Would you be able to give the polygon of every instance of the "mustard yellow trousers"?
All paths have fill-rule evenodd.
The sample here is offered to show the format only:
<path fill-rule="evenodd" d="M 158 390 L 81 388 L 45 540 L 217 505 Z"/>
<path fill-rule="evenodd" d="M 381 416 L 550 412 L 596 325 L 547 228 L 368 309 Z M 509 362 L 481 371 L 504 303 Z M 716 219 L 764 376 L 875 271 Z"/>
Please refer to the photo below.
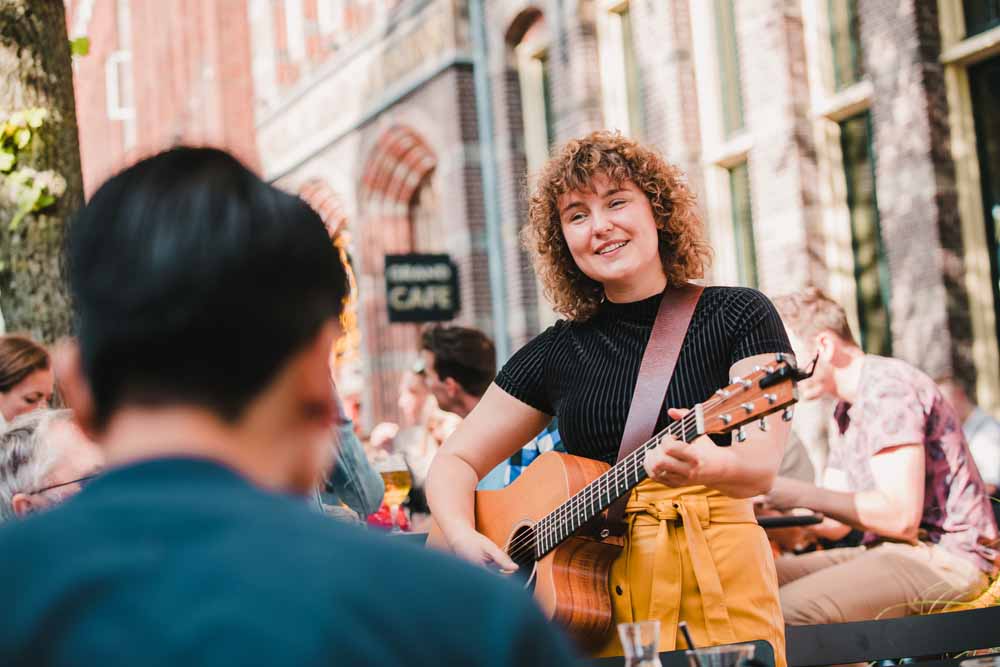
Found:
<path fill-rule="evenodd" d="M 695 644 L 705 646 L 766 639 L 774 648 L 777 667 L 785 667 L 784 624 L 779 601 L 777 578 L 770 546 L 762 528 L 756 522 L 751 501 L 733 499 L 703 487 L 670 488 L 647 479 L 631 492 L 626 511 L 628 525 L 623 552 L 612 566 L 610 585 L 616 623 L 657 619 L 661 620 L 660 651 L 688 648 L 683 640 L 678 641 L 678 622 L 686 621 Z M 623 655 L 615 626 L 596 655 L 603 656 Z"/>

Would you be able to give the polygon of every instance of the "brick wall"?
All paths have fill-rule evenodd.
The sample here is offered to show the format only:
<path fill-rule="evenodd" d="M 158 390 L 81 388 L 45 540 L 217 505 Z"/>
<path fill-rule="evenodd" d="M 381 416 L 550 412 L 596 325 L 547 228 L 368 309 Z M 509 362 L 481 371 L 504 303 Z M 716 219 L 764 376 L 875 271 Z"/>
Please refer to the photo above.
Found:
<path fill-rule="evenodd" d="M 953 163 L 949 151 L 949 133 L 943 74 L 939 61 L 940 39 L 936 4 L 914 0 L 859 0 L 864 65 L 875 90 L 871 110 L 876 161 L 876 186 L 883 240 L 891 275 L 891 312 L 894 354 L 933 374 L 953 372 L 968 377 L 973 371 L 967 294 L 962 283 L 962 248 Z"/>
<path fill-rule="evenodd" d="M 761 0 L 757 2 L 736 2 L 736 26 L 739 45 L 745 125 L 753 141 L 748 159 L 752 196 L 752 208 L 760 285 L 764 291 L 778 292 L 809 282 L 819 268 L 807 245 L 810 230 L 819 226 L 818 211 L 814 209 L 816 183 L 812 123 L 808 115 L 808 96 L 800 3 L 795 0 Z"/>
<path fill-rule="evenodd" d="M 150 0 L 133 0 L 129 3 L 131 40 L 127 45 L 117 31 L 116 2 L 95 2 L 87 30 L 92 46 L 91 54 L 76 60 L 74 69 L 84 182 L 88 196 L 108 176 L 138 159 L 179 143 L 219 146 L 231 151 L 255 169 L 259 166 L 252 109 L 253 89 L 250 68 L 249 27 L 244 0 L 183 0 L 176 2 L 154 2 Z M 106 98 L 106 63 L 111 53 L 118 49 L 131 50 L 135 113 L 135 144 L 128 148 L 124 142 L 123 121 L 109 119 Z M 122 68 L 123 77 L 130 70 Z"/>
<path fill-rule="evenodd" d="M 645 130 L 642 139 L 659 148 L 668 159 L 686 172 L 693 191 L 701 196 L 704 192 L 701 163 L 702 158 L 699 119 L 699 103 L 696 87 L 689 5 L 687 0 L 666 0 L 660 3 L 635 2 L 630 7 L 642 88 Z"/>
<path fill-rule="evenodd" d="M 310 179 L 321 178 L 342 198 L 353 243 L 352 251 L 359 274 L 359 315 L 362 334 L 363 426 L 369 428 L 379 421 L 398 419 L 397 401 L 399 380 L 418 355 L 418 324 L 388 324 L 383 269 L 386 252 L 432 251 L 449 253 L 458 265 L 462 305 L 456 323 L 491 331 L 492 324 L 485 228 L 472 71 L 468 65 L 458 65 L 445 70 L 412 93 L 329 146 L 280 179 L 279 185 L 294 192 Z M 423 176 L 431 179 L 438 203 L 436 226 L 442 234 L 433 248 L 413 247 L 408 205 Z M 296 123 L 299 115 L 319 112 L 308 104 L 294 106 L 281 123 Z M 264 160 L 274 159 L 285 146 L 261 145 Z"/>

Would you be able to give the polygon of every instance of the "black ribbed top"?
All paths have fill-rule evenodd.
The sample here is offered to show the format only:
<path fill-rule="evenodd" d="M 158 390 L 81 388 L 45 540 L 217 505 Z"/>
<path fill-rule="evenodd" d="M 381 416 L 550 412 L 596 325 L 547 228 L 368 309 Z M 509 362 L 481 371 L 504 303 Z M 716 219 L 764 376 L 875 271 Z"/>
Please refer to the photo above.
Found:
<path fill-rule="evenodd" d="M 560 436 L 569 453 L 611 463 L 616 459 L 639 368 L 662 295 L 630 303 L 603 302 L 600 311 L 589 321 L 580 323 L 561 320 L 524 346 L 503 366 L 495 383 L 508 394 L 541 411 L 558 417 Z M 715 390 L 729 384 L 731 366 L 739 360 L 761 353 L 792 352 L 782 322 L 771 302 L 762 293 L 749 288 L 707 287 L 698 302 L 666 395 L 666 407 L 688 408 L 708 398 Z M 657 426 L 657 432 L 670 422 L 664 410 Z M 729 444 L 732 436 L 714 437 L 719 444 Z"/>

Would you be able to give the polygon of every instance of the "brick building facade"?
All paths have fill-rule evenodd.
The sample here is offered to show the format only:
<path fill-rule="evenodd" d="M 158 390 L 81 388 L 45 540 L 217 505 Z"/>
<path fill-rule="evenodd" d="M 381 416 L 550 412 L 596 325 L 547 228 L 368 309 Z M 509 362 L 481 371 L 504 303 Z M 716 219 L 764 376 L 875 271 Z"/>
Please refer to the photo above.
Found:
<path fill-rule="evenodd" d="M 997 189 L 997 107 L 977 96 L 975 72 L 997 61 L 1000 27 L 989 2 L 884 0 L 485 0 L 486 57 L 491 105 L 508 337 L 514 350 L 553 320 L 516 234 L 526 218 L 526 185 L 552 145 L 600 127 L 614 127 L 657 146 L 686 172 L 700 199 L 716 255 L 711 282 L 754 285 L 773 295 L 807 284 L 819 284 L 844 303 L 867 349 L 905 358 L 935 375 L 957 374 L 995 412 L 1000 406 L 997 341 Z M 474 49 L 467 3 L 456 0 L 250 0 L 259 146 L 264 174 L 293 191 L 319 178 L 343 199 L 359 269 L 367 418 L 392 418 L 397 380 L 414 356 L 417 327 L 387 323 L 381 265 L 386 251 L 448 251 L 458 262 L 465 291 L 458 321 L 492 331 L 479 120 L 475 112 Z"/>
<path fill-rule="evenodd" d="M 67 22 L 70 37 L 87 36 L 91 45 L 89 55 L 74 58 L 74 79 L 85 191 L 89 196 L 107 177 L 134 161 L 175 144 L 215 145 L 231 151 L 253 168 L 259 168 L 252 108 L 254 96 L 250 64 L 249 23 L 245 0 L 191 0 L 163 2 L 154 0 L 66 0 Z"/>
<path fill-rule="evenodd" d="M 458 266 L 461 284 L 460 322 L 492 331 L 491 304 L 473 75 L 467 21 L 457 0 L 406 2 L 344 2 L 251 0 L 249 8 L 255 57 L 258 144 L 264 177 L 308 198 L 307 184 L 319 182 L 338 197 L 347 222 L 358 286 L 358 311 L 362 335 L 356 368 L 342 369 L 342 392 L 360 391 L 365 424 L 395 417 L 399 379 L 418 357 L 418 325 L 388 323 L 383 267 L 386 253 L 431 252 L 448 253 Z M 310 48 L 296 48 L 295 41 L 303 37 Z"/>
<path fill-rule="evenodd" d="M 388 324 L 382 269 L 386 252 L 448 252 L 458 265 L 463 293 L 458 321 L 503 336 L 514 350 L 554 320 L 518 240 L 531 173 L 546 159 L 550 146 L 593 129 L 610 126 L 655 145 L 684 169 L 701 203 L 715 255 L 710 282 L 754 285 L 773 295 L 810 283 L 819 285 L 844 302 L 866 349 L 902 356 L 934 375 L 957 374 L 993 412 L 1000 410 L 997 333 L 1000 200 L 1000 16 L 990 0 L 484 0 L 485 54 L 477 53 L 469 0 L 68 0 L 70 35 L 88 34 L 93 52 L 74 64 L 87 192 L 107 174 L 142 155 L 178 141 L 227 146 L 280 186 L 299 194 L 344 226 L 357 273 L 361 342 L 344 388 L 361 393 L 365 425 L 394 418 L 397 381 L 416 356 L 417 324 Z M 474 67 L 484 55 L 493 143 L 483 143 Z M 494 155 L 496 193 L 483 193 L 486 148 Z M 501 248 L 491 247 L 487 218 L 495 201 Z M 494 298 L 502 293 L 506 330 L 494 332 Z M 489 262 L 502 261 L 503 290 L 491 289 Z"/>

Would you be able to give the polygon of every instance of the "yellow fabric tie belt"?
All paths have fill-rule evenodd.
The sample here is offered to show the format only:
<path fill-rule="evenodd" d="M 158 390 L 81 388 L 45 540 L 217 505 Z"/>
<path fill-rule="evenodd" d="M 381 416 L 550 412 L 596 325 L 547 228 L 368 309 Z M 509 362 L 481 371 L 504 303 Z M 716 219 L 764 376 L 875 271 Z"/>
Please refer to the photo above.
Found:
<path fill-rule="evenodd" d="M 664 498 L 672 490 L 662 487 L 650 493 L 641 488 L 632 494 L 626 507 L 629 535 L 626 545 L 625 559 L 630 559 L 633 529 L 637 525 L 659 524 L 656 540 L 649 617 L 661 619 L 661 627 L 674 636 L 670 646 L 660 646 L 660 650 L 676 649 L 676 629 L 679 619 L 682 578 L 681 544 L 677 534 L 679 520 L 683 526 L 690 559 L 702 601 L 704 617 L 712 645 L 735 643 L 736 639 L 716 565 L 704 531 L 710 524 L 731 523 L 756 523 L 752 502 L 723 496 L 685 495 Z M 627 572 L 626 581 L 634 579 Z M 632 607 L 630 594 L 628 608 Z"/>

